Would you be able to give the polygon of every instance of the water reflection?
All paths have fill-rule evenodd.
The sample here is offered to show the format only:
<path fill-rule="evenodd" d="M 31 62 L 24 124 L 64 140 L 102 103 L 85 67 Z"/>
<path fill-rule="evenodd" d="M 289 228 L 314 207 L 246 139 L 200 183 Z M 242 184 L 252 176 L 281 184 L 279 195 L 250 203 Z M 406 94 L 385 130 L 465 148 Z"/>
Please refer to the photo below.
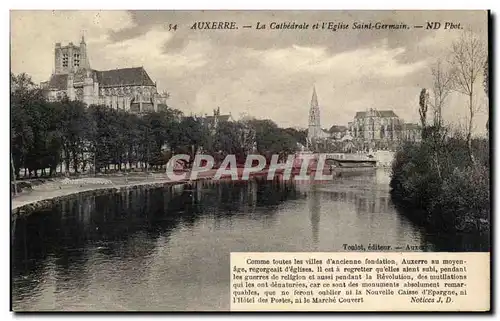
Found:
<path fill-rule="evenodd" d="M 440 245 L 397 212 L 390 200 L 385 174 L 378 173 L 346 174 L 332 182 L 319 184 L 299 183 L 277 179 L 271 182 L 257 180 L 245 183 L 215 182 L 207 181 L 152 190 L 145 192 L 134 190 L 121 194 L 76 199 L 62 202 L 52 209 L 17 220 L 13 228 L 13 277 L 12 298 L 14 310 L 228 310 L 229 264 L 229 252 L 241 251 L 343 251 L 343 244 L 424 245 L 430 250 L 439 250 Z"/>

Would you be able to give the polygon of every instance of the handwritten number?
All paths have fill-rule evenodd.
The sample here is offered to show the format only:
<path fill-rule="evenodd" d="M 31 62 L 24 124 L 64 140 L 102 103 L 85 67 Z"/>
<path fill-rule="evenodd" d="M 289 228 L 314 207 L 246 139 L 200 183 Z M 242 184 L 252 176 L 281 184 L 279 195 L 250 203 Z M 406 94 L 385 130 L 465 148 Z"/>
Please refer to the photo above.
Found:
<path fill-rule="evenodd" d="M 169 24 L 169 31 L 173 30 L 174 31 L 178 30 L 177 29 L 177 24 Z"/>

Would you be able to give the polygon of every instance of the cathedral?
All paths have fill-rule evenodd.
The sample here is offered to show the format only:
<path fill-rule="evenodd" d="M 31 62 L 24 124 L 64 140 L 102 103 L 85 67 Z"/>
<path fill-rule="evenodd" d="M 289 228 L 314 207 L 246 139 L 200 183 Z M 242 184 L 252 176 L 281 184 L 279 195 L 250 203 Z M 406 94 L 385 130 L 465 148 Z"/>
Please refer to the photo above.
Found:
<path fill-rule="evenodd" d="M 97 104 L 134 113 L 138 113 L 161 110 L 166 107 L 167 96 L 158 94 L 156 85 L 143 67 L 124 68 L 101 71 L 95 70 L 91 68 L 84 36 L 78 46 L 70 42 L 66 47 L 56 42 L 54 54 L 55 66 L 54 71 L 49 80 L 40 85 L 45 92 L 48 100 L 53 101 L 64 99 L 81 101 L 88 105 Z"/>
<path fill-rule="evenodd" d="M 419 141 L 421 138 L 421 130 L 419 125 L 410 123 L 406 123 L 391 110 L 378 110 L 371 108 L 366 111 L 358 111 L 355 115 L 354 120 L 346 126 L 342 126 L 334 125 L 328 130 L 321 128 L 320 115 L 320 110 L 316 90 L 314 87 L 309 112 L 309 120 L 307 140 L 308 147 L 314 146 L 318 143 L 322 146 L 328 149 L 336 149 L 347 150 L 394 149 L 402 141 Z"/>

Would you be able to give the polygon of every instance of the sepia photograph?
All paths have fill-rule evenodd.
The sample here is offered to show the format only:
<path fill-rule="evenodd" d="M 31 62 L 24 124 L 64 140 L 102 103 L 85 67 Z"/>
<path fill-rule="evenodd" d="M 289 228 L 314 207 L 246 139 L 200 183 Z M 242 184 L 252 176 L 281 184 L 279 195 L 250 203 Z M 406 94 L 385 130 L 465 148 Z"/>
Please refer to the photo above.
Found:
<path fill-rule="evenodd" d="M 489 86 L 490 82 L 489 45 L 491 17 L 487 10 L 259 10 L 10 10 L 10 260 L 11 312 L 218 311 L 490 311 L 491 198 Z"/>

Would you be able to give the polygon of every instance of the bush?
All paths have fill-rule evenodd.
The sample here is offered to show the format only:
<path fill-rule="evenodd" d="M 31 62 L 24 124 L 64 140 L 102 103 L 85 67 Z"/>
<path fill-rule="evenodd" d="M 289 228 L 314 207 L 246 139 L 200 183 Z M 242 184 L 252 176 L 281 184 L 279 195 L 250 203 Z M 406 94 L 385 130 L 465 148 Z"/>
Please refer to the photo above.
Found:
<path fill-rule="evenodd" d="M 466 231 L 481 230 L 489 226 L 490 218 L 489 144 L 487 140 L 474 140 L 473 147 L 476 164 L 472 165 L 469 159 L 466 141 L 461 137 L 454 136 L 441 141 L 428 139 L 420 143 L 404 143 L 396 153 L 392 166 L 391 186 L 394 203 L 420 209 L 418 217 L 412 217 L 423 224 L 440 231 Z"/>

